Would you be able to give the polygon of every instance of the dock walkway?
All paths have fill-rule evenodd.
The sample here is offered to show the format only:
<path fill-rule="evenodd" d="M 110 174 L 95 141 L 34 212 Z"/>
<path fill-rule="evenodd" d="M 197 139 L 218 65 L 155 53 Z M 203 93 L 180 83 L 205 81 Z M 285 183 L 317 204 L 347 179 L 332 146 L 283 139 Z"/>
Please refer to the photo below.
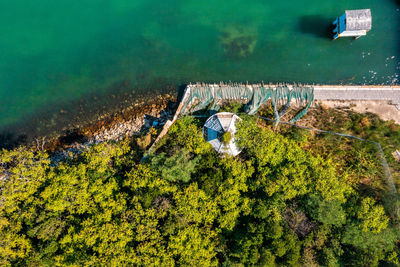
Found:
<path fill-rule="evenodd" d="M 375 86 L 371 85 L 365 86 L 353 86 L 345 85 L 347 86 L 337 85 L 314 85 L 314 100 L 339 100 L 344 101 L 361 100 L 365 101 L 366 100 L 375 101 L 373 100 L 384 101 L 391 101 L 400 111 L 400 86 Z"/>

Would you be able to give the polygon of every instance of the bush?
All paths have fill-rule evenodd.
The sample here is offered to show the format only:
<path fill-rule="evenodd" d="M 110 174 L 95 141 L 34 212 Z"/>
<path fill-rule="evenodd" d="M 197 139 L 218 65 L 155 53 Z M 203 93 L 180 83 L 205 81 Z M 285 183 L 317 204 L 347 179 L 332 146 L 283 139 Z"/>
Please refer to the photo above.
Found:
<path fill-rule="evenodd" d="M 229 132 L 225 132 L 222 136 L 222 142 L 226 145 L 228 145 L 230 142 L 232 138 L 232 136 L 231 132 L 227 131 Z"/>

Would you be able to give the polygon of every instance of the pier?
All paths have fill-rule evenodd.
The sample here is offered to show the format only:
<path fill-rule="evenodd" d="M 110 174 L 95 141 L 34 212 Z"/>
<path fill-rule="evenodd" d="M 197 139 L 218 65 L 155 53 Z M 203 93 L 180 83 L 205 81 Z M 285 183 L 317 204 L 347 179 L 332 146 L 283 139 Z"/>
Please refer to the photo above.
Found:
<path fill-rule="evenodd" d="M 229 84 L 221 83 L 209 84 L 197 83 L 195 84 L 189 84 L 185 90 L 184 96 L 181 102 L 183 102 L 180 112 L 185 113 L 187 108 L 191 90 L 200 88 L 202 93 L 201 97 L 207 98 L 211 97 L 228 100 L 240 100 L 249 102 L 255 91 L 259 90 L 264 87 L 276 88 L 286 86 L 291 90 L 295 87 L 308 88 L 313 88 L 313 100 L 327 100 L 350 101 L 387 101 L 389 102 L 400 110 L 400 85 L 320 85 L 310 84 L 306 85 L 292 84 L 265 84 L 261 83 L 253 84 Z M 209 95 L 206 96 L 206 91 L 209 91 Z M 224 94 L 218 93 L 222 91 Z"/>
<path fill-rule="evenodd" d="M 355 85 L 314 85 L 314 100 L 324 100 L 355 101 L 390 101 L 394 105 L 400 110 L 400 86 L 396 85 L 367 85 L 363 86 Z"/>
<path fill-rule="evenodd" d="M 400 110 L 400 85 L 320 85 L 308 84 L 299 86 L 306 88 L 313 88 L 314 94 L 314 100 L 327 100 L 350 101 L 388 101 Z M 189 84 L 185 90 L 185 94 L 182 100 L 188 101 L 190 90 L 195 87 L 210 88 L 229 88 L 229 90 L 235 87 L 230 84 L 207 84 L 198 83 L 194 84 Z M 243 92 L 245 88 L 252 90 L 252 91 L 263 86 L 268 87 L 278 87 L 283 85 L 281 84 L 235 84 L 237 89 Z M 224 99 L 239 100 L 247 99 L 243 94 L 243 93 L 237 94 L 230 94 L 230 96 L 223 96 Z M 288 84 L 284 84 L 290 88 L 298 85 Z"/>

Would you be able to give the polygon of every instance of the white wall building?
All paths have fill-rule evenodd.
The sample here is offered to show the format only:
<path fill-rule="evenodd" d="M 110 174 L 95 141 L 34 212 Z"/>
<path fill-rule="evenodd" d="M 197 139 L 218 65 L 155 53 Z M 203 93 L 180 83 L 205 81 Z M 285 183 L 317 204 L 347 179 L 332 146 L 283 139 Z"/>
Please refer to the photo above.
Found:
<path fill-rule="evenodd" d="M 235 138 L 236 128 L 235 123 L 241 120 L 238 116 L 232 113 L 226 112 L 221 112 L 214 115 L 208 118 L 204 125 L 203 130 L 203 135 L 205 139 L 209 142 L 218 153 L 225 153 L 234 156 L 238 155 L 241 151 L 238 149 Z M 222 140 L 222 136 L 227 132 L 231 132 L 231 138 L 228 144 L 225 144 Z"/>
<path fill-rule="evenodd" d="M 358 10 L 346 10 L 344 14 L 336 19 L 332 24 L 336 27 L 333 31 L 335 35 L 333 38 L 336 39 L 340 37 L 355 37 L 356 39 L 367 34 L 367 33 L 372 27 L 372 17 L 370 9 L 362 9 Z"/>

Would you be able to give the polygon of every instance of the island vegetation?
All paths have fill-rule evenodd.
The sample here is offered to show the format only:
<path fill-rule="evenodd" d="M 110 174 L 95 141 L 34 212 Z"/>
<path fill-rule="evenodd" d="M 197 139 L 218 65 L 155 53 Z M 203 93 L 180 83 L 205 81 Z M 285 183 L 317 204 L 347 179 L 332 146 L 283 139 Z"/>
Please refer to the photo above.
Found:
<path fill-rule="evenodd" d="M 0 155 L 0 264 L 30 266 L 85 265 L 198 266 L 375 266 L 385 264 L 394 266 L 399 264 L 399 237 L 398 220 L 386 202 L 387 196 L 380 166 L 373 147 L 362 142 L 340 139 L 291 127 L 274 130 L 271 125 L 255 117 L 242 116 L 235 138 L 243 152 L 237 157 L 219 156 L 201 135 L 202 121 L 188 116 L 178 120 L 163 139 L 158 143 L 153 153 L 141 162 L 143 150 L 137 145 L 139 138 L 129 138 L 120 142 L 106 142 L 94 145 L 78 153 L 70 152 L 59 162 L 46 152 L 36 151 L 23 147 L 11 151 L 3 150 Z M 354 131 L 365 137 L 378 138 L 377 130 L 383 122 L 367 116 L 352 114 L 352 125 L 343 120 L 331 123 L 331 127 L 340 127 L 346 131 Z M 400 138 L 400 129 L 395 124 L 390 130 L 386 131 L 386 137 Z"/>

